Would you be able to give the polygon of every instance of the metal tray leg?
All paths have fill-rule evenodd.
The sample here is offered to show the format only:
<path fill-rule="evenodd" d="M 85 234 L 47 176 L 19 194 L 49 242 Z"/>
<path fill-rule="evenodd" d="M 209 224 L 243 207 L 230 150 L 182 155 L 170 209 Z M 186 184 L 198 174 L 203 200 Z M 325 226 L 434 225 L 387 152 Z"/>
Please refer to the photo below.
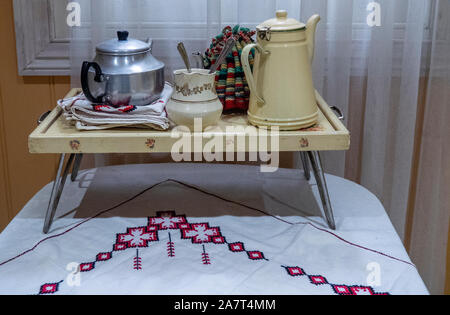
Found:
<path fill-rule="evenodd" d="M 307 152 L 300 152 L 300 155 L 303 167 L 305 179 L 309 181 L 311 177 L 310 173 L 310 169 L 308 160 L 308 156 Z"/>
<path fill-rule="evenodd" d="M 44 223 L 43 231 L 46 235 L 49 230 L 51 225 L 58 206 L 61 195 L 66 181 L 68 173 L 75 156 L 75 154 L 71 154 L 67 162 L 61 177 L 61 174 L 64 163 L 65 158 L 65 154 L 61 154 L 60 159 L 59 165 L 57 173 L 52 189 Z"/>
<path fill-rule="evenodd" d="M 71 180 L 73 182 L 75 181 L 78 175 L 78 173 L 82 159 L 83 159 L 83 154 L 76 154 L 74 164 L 72 169 Z"/>
<path fill-rule="evenodd" d="M 322 203 L 324 211 L 325 218 L 330 229 L 334 230 L 336 229 L 334 217 L 330 200 L 327 186 L 325 177 L 322 166 L 320 155 L 318 151 L 307 152 L 307 153 L 311 162 L 312 167 L 318 188 Z"/>

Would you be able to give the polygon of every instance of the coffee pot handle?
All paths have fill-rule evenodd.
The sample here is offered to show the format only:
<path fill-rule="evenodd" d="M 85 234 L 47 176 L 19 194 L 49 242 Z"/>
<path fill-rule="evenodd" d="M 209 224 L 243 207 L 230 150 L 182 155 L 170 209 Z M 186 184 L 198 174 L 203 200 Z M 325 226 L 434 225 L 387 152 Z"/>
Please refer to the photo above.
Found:
<path fill-rule="evenodd" d="M 257 100 L 258 103 L 265 104 L 265 102 L 263 98 L 259 95 L 257 91 L 253 74 L 250 65 L 249 61 L 249 57 L 250 51 L 254 48 L 256 48 L 261 54 L 264 53 L 268 53 L 258 44 L 250 44 L 246 46 L 245 46 L 242 52 L 241 56 L 241 60 L 246 78 L 248 84 L 250 89 L 250 91 Z"/>

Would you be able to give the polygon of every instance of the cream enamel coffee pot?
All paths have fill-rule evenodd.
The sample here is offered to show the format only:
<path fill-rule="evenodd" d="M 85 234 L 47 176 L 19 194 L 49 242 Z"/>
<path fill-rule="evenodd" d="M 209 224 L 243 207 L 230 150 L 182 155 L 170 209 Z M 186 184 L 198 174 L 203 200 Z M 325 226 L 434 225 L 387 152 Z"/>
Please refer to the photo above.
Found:
<path fill-rule="evenodd" d="M 248 45 L 243 50 L 241 59 L 248 84 L 251 92 L 248 116 L 249 122 L 254 125 L 267 127 L 276 126 L 281 130 L 295 130 L 312 126 L 317 123 L 318 115 L 318 108 L 316 100 L 311 68 L 314 52 L 315 30 L 320 18 L 317 14 L 312 16 L 306 25 L 288 17 L 286 11 L 280 10 L 276 12 L 276 18 L 264 22 L 257 27 L 257 43 Z M 256 54 L 252 73 L 248 58 L 252 48 L 256 48 Z"/>

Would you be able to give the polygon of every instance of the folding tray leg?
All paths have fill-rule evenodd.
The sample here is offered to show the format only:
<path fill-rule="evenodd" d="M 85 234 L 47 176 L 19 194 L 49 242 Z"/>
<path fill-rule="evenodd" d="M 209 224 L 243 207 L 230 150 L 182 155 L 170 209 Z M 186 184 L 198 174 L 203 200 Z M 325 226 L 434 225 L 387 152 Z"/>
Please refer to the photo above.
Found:
<path fill-rule="evenodd" d="M 308 154 L 305 152 L 300 152 L 300 155 L 303 167 L 305 179 L 309 181 L 311 176 L 310 173 L 310 169 L 308 159 Z"/>
<path fill-rule="evenodd" d="M 62 175 L 61 174 L 64 163 L 65 158 L 65 154 L 61 154 L 60 159 L 59 165 L 57 173 L 52 189 L 44 223 L 43 231 L 46 235 L 50 228 L 59 203 L 60 199 L 67 177 L 70 168 L 76 154 L 71 154 L 67 162 Z"/>
<path fill-rule="evenodd" d="M 73 182 L 75 181 L 78 175 L 78 173 L 82 159 L 83 159 L 83 154 L 76 154 L 74 164 L 72 169 L 71 180 Z"/>
<path fill-rule="evenodd" d="M 309 157 L 318 188 L 322 203 L 324 212 L 325 218 L 330 229 L 334 230 L 336 229 L 334 217 L 332 208 L 329 196 L 325 177 L 319 152 L 317 151 L 307 152 Z"/>

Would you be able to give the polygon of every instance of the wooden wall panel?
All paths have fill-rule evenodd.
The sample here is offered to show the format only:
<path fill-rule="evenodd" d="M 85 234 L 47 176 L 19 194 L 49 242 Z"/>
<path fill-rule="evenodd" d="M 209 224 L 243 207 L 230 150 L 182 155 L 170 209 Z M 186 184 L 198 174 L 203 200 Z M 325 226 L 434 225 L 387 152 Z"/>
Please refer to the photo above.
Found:
<path fill-rule="evenodd" d="M 9 211 L 10 207 L 9 181 L 9 180 L 5 146 L 5 136 L 3 118 L 4 118 L 3 111 L 2 95 L 0 86 L 0 231 L 3 230 L 10 220 L 10 215 Z"/>
<path fill-rule="evenodd" d="M 446 275 L 445 295 L 450 295 L 450 227 L 449 229 L 448 235 L 447 250 L 447 256 Z"/>
<path fill-rule="evenodd" d="M 0 126 L 1 130 L 0 145 L 1 160 L 0 171 L 0 232 L 6 225 L 34 194 L 46 184 L 51 181 L 56 168 L 56 156 L 52 155 L 45 156 L 28 154 L 27 136 L 36 126 L 36 121 L 40 114 L 55 106 L 56 99 L 63 96 L 70 86 L 70 77 L 19 77 L 17 68 L 16 50 L 12 0 L 1 0 L 0 5 L 0 36 L 3 44 L 0 50 L 0 110 L 1 118 Z"/>

